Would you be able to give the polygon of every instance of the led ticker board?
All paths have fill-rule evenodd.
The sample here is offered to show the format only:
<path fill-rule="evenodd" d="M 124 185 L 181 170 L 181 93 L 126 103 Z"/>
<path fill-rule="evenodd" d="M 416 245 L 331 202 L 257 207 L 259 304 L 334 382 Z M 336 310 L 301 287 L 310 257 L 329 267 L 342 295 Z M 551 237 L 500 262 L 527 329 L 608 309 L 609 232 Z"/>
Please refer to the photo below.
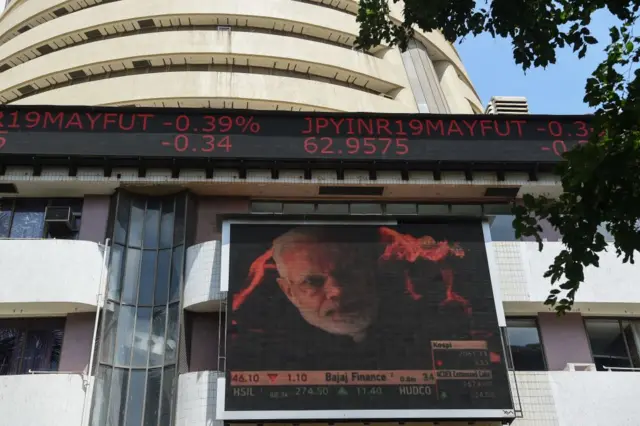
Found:
<path fill-rule="evenodd" d="M 446 224 L 376 225 L 369 224 L 343 225 L 228 223 L 223 227 L 223 240 L 227 242 L 222 287 L 228 289 L 225 378 L 219 380 L 217 417 L 221 420 L 388 418 L 410 418 L 509 419 L 515 417 L 489 273 L 481 222 L 455 222 Z"/>
<path fill-rule="evenodd" d="M 313 161 L 320 160 L 431 162 L 494 162 L 554 163 L 560 161 L 563 153 L 577 144 L 586 142 L 593 131 L 588 116 L 534 116 L 392 114 L 388 115 L 278 112 L 145 108 L 17 106 L 0 107 L 0 154 L 31 155 L 167 158 L 260 159 Z"/>

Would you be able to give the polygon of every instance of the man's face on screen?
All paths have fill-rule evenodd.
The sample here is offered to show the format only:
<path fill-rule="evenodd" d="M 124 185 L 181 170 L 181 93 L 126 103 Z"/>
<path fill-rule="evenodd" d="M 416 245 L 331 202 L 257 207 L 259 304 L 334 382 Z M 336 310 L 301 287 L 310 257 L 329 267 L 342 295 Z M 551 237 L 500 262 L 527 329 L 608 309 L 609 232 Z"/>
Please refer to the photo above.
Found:
<path fill-rule="evenodd" d="M 280 275 L 278 283 L 291 302 L 297 307 L 302 317 L 310 324 L 332 334 L 347 335 L 357 340 L 361 340 L 377 312 L 378 302 L 375 281 L 375 258 L 366 258 L 347 244 L 329 243 L 319 243 L 312 241 L 294 241 L 289 243 L 281 250 L 277 264 Z"/>

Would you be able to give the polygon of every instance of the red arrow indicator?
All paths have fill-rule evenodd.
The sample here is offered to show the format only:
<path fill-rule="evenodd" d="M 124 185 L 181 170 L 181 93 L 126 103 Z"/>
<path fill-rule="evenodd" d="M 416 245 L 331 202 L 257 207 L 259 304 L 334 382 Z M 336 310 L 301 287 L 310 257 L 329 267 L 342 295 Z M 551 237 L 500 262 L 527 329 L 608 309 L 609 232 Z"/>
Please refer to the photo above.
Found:
<path fill-rule="evenodd" d="M 270 373 L 266 375 L 268 376 L 268 377 L 272 384 L 273 383 L 274 383 L 278 376 L 278 374 Z"/>

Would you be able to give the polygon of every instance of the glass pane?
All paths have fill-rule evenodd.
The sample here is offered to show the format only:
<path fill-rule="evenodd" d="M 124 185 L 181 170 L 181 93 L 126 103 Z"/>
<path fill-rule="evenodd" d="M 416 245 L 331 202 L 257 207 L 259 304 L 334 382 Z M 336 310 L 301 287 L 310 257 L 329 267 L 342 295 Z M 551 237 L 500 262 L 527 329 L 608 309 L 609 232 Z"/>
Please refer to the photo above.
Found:
<path fill-rule="evenodd" d="M 159 240 L 160 212 L 161 205 L 159 199 L 152 198 L 147 200 L 147 207 L 144 225 L 144 248 L 157 248 Z"/>
<path fill-rule="evenodd" d="M 130 306 L 125 306 L 121 306 L 117 321 L 118 321 L 116 344 L 115 349 L 116 353 L 115 360 L 115 364 L 118 365 L 129 366 L 130 362 L 131 350 L 133 336 L 135 316 L 135 308 Z"/>
<path fill-rule="evenodd" d="M 156 261 L 156 250 L 143 250 L 138 297 L 138 305 L 153 305 L 153 300 L 155 283 Z"/>
<path fill-rule="evenodd" d="M 623 330 L 627 343 L 629 349 L 632 362 L 634 368 L 640 368 L 640 354 L 638 350 L 638 335 L 636 334 L 637 330 L 634 328 L 634 324 L 630 321 L 622 321 Z"/>
<path fill-rule="evenodd" d="M 515 232 L 512 223 L 514 216 L 508 215 L 499 215 L 494 217 L 490 224 L 491 241 L 516 241 L 515 236 Z"/>
<path fill-rule="evenodd" d="M 186 198 L 183 194 L 176 197 L 175 214 L 174 229 L 173 246 L 177 245 L 182 244 L 184 238 L 185 216 L 185 208 Z"/>
<path fill-rule="evenodd" d="M 119 193 L 117 201 L 117 209 L 116 218 L 114 226 L 114 243 L 125 244 L 126 242 L 126 238 L 128 230 L 129 219 L 131 206 L 131 201 L 129 197 L 123 193 Z"/>
<path fill-rule="evenodd" d="M 126 411 L 126 426 L 140 426 L 142 421 L 143 408 L 146 383 L 146 370 L 132 370 L 130 375 L 128 399 Z"/>
<path fill-rule="evenodd" d="M 161 367 L 156 369 L 152 369 L 148 371 L 148 377 L 145 401 L 144 426 L 157 426 L 158 413 L 160 404 L 161 383 L 162 373 Z"/>
<path fill-rule="evenodd" d="M 6 201 L 8 200 L 0 200 L 0 238 L 7 238 L 9 235 L 11 219 L 12 210 L 13 202 L 12 200 Z"/>
<path fill-rule="evenodd" d="M 122 270 L 124 251 L 123 245 L 114 244 L 111 248 L 108 287 L 108 298 L 112 300 L 118 301 L 120 300 L 122 281 L 121 279 L 122 275 Z"/>
<path fill-rule="evenodd" d="M 0 328 L 0 375 L 14 374 L 17 370 L 19 362 L 22 331 L 15 328 Z"/>
<path fill-rule="evenodd" d="M 139 272 L 141 256 L 141 249 L 128 248 L 126 252 L 125 267 L 122 289 L 122 298 L 121 296 L 122 303 L 133 304 L 137 304 L 137 286 L 139 279 Z"/>
<path fill-rule="evenodd" d="M 110 401 L 107 419 L 107 426 L 121 426 L 124 420 L 125 409 L 125 405 L 127 394 L 129 374 L 128 370 L 118 368 L 114 368 L 112 376 L 110 398 L 109 396 Z"/>
<path fill-rule="evenodd" d="M 44 229 L 44 212 L 46 205 L 46 200 L 39 200 L 17 199 L 16 206 L 10 232 L 10 238 L 42 238 Z"/>
<path fill-rule="evenodd" d="M 21 366 L 17 374 L 26 374 L 32 371 L 57 371 L 63 334 L 61 330 L 31 330 L 27 332 L 24 346 L 22 347 Z"/>
<path fill-rule="evenodd" d="M 179 300 L 180 296 L 181 283 L 183 262 L 183 246 L 177 246 L 173 251 L 172 261 L 171 278 L 170 288 L 169 295 L 169 300 L 172 301 Z"/>
<path fill-rule="evenodd" d="M 119 312 L 119 305 L 109 301 L 106 304 L 104 312 L 104 333 L 103 331 L 104 338 L 103 343 L 101 346 L 101 361 L 105 363 L 111 364 L 113 363 L 114 347 L 116 339 L 117 323 Z"/>
<path fill-rule="evenodd" d="M 129 229 L 128 241 L 127 245 L 135 247 L 141 247 L 142 243 L 142 239 L 144 218 L 144 214 L 145 206 L 144 199 L 134 199 L 131 210 L 131 215 Z"/>
<path fill-rule="evenodd" d="M 153 309 L 152 329 L 150 346 L 149 361 L 149 366 L 158 366 L 164 364 L 165 338 L 166 307 L 160 306 Z"/>
<path fill-rule="evenodd" d="M 543 351 L 539 336 L 537 325 L 535 320 L 507 320 L 507 332 L 513 363 L 513 368 L 518 371 L 542 371 L 546 370 Z"/>
<path fill-rule="evenodd" d="M 54 329 L 51 336 L 52 342 L 52 347 L 48 362 L 48 371 L 58 371 L 59 369 L 61 353 L 62 346 L 64 334 L 64 329 Z"/>
<path fill-rule="evenodd" d="M 631 367 L 631 363 L 629 355 L 626 348 L 624 336 L 620 327 L 619 321 L 615 320 L 586 320 L 585 324 L 591 347 L 592 353 L 597 369 L 601 371 L 606 370 L 608 366 L 613 368 L 618 367 L 627 368 Z"/>
<path fill-rule="evenodd" d="M 178 345 L 179 325 L 179 303 L 175 303 L 169 306 L 169 313 L 167 327 L 167 338 L 165 348 L 165 364 L 171 363 L 176 361 Z"/>
<path fill-rule="evenodd" d="M 104 426 L 106 420 L 109 400 L 108 395 L 110 388 L 112 370 L 110 366 L 99 365 L 94 386 L 94 393 L 92 407 L 93 407 L 93 411 L 91 415 L 91 426 Z"/>
<path fill-rule="evenodd" d="M 170 197 L 163 200 L 162 207 L 161 220 L 160 243 L 160 248 L 169 248 L 173 246 L 173 241 L 174 203 L 175 197 Z"/>
<path fill-rule="evenodd" d="M 174 382 L 175 374 L 175 367 L 166 367 L 164 370 L 164 376 L 162 386 L 161 411 L 160 416 L 160 425 L 171 425 L 171 411 L 173 403 L 173 394 L 175 386 Z"/>
<path fill-rule="evenodd" d="M 138 307 L 137 314 L 134 337 L 132 360 L 132 366 L 137 367 L 146 367 L 147 363 L 150 337 L 151 315 L 152 308 L 148 307 Z"/>
<path fill-rule="evenodd" d="M 170 249 L 159 250 L 158 255 L 157 270 L 155 282 L 155 288 L 154 305 L 164 305 L 167 303 L 170 274 L 171 256 L 172 250 Z"/>

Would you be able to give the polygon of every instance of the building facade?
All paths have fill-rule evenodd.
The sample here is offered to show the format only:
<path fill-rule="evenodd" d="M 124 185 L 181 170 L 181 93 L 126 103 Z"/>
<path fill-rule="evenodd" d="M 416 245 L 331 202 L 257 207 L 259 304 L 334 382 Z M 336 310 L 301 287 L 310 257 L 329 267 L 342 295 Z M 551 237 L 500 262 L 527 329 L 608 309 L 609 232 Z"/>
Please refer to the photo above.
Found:
<path fill-rule="evenodd" d="M 355 19 L 357 1 L 236 1 L 232 2 L 172 1 L 149 2 L 131 1 L 64 1 L 16 0 L 9 3 L 0 21 L 0 70 L 1 74 L 0 102 L 22 104 L 125 105 L 331 111 L 356 111 L 470 113 L 483 111 L 481 103 L 454 48 L 440 34 L 417 34 L 417 39 L 404 54 L 383 45 L 362 53 L 352 46 L 358 29 Z M 395 18 L 402 17 L 401 5 L 393 7 Z"/>
<path fill-rule="evenodd" d="M 545 249 L 539 253 L 535 242 L 516 241 L 511 225 L 510 204 L 525 194 L 560 194 L 559 179 L 546 169 L 535 173 L 527 168 L 420 167 L 412 169 L 395 166 L 375 168 L 347 162 L 276 165 L 179 163 L 132 158 L 98 161 L 88 147 L 82 159 L 0 157 L 0 275 L 0 425 L 208 425 L 217 424 L 219 380 L 225 373 L 229 302 L 225 281 L 230 263 L 223 235 L 225 220 L 242 220 L 270 222 L 305 221 L 321 223 L 361 221 L 421 223 L 465 218 L 484 222 L 487 263 L 503 335 L 517 425 L 637 425 L 640 414 L 635 395 L 640 383 L 640 291 L 637 265 L 622 265 L 612 250 L 602 257 L 599 269 L 588 270 L 574 313 L 559 318 L 542 305 L 550 285 L 541 275 L 561 248 L 560 237 L 547 230 Z M 484 109 L 454 48 L 440 34 L 418 34 L 405 53 L 381 45 L 364 53 L 353 48 L 357 2 L 349 0 L 111 1 L 12 0 L 0 18 L 0 102 L 10 106 L 59 105 L 233 109 L 316 112 L 480 114 Z M 501 424 L 497 420 L 456 418 L 456 422 L 423 417 L 421 424 Z M 0 135 L 0 142 L 11 144 L 11 114 L 1 121 L 9 131 Z M 392 5 L 395 18 L 402 17 L 401 4 Z"/>

